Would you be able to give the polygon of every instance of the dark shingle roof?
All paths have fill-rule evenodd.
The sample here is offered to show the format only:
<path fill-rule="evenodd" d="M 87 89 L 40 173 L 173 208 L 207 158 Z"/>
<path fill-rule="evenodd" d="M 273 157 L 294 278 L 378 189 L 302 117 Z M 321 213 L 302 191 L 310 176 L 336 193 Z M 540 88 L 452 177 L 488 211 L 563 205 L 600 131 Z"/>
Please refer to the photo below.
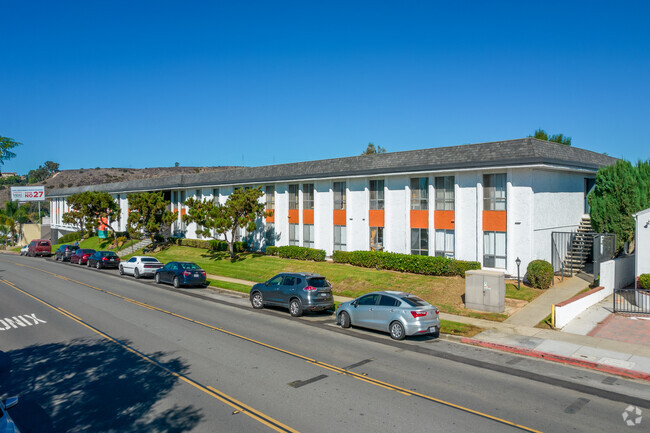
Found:
<path fill-rule="evenodd" d="M 215 186 L 233 184 L 260 183 L 293 180 L 364 175 L 375 175 L 405 172 L 432 171 L 540 164 L 554 165 L 595 171 L 600 167 L 616 164 L 617 159 L 606 155 L 578 148 L 536 139 L 528 137 L 523 139 L 445 147 L 312 161 L 266 166 L 241 168 L 197 174 L 179 175 L 122 182 L 69 188 L 49 191 L 48 197 L 64 196 L 91 190 L 115 192 L 147 191 L 210 185 Z"/>

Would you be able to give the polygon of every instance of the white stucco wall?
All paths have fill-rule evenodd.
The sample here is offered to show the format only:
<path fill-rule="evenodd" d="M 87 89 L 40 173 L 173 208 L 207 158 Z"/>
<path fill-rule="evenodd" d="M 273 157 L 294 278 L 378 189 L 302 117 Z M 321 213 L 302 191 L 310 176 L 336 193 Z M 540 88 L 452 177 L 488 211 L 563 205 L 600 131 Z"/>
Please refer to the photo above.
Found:
<path fill-rule="evenodd" d="M 650 208 L 640 212 L 635 215 L 636 220 L 635 233 L 635 277 L 645 273 L 650 273 Z"/>
<path fill-rule="evenodd" d="M 482 261 L 482 251 L 479 256 L 477 240 L 482 234 L 482 229 L 480 225 L 481 217 L 479 210 L 478 212 L 477 185 L 481 182 L 479 173 L 475 172 L 464 172 L 456 174 L 455 205 L 455 257 L 460 260 L 477 261 Z"/>
<path fill-rule="evenodd" d="M 507 209 L 507 273 L 511 275 L 517 275 L 516 258 L 521 259 L 520 273 L 522 277 L 534 255 L 533 251 L 534 247 L 533 233 L 534 197 L 532 186 L 533 173 L 531 169 L 513 169 L 508 172 Z"/>
<path fill-rule="evenodd" d="M 385 198 L 385 222 L 384 237 L 385 251 L 400 253 L 405 253 L 410 252 L 410 240 L 409 219 L 410 203 L 407 199 L 406 190 L 410 178 L 402 176 L 391 177 L 386 179 L 387 192 Z"/>
<path fill-rule="evenodd" d="M 368 194 L 367 190 L 368 180 L 356 178 L 348 180 L 347 185 L 348 189 L 346 218 L 347 218 L 347 251 L 364 250 L 369 250 L 369 228 L 368 221 L 369 211 Z"/>

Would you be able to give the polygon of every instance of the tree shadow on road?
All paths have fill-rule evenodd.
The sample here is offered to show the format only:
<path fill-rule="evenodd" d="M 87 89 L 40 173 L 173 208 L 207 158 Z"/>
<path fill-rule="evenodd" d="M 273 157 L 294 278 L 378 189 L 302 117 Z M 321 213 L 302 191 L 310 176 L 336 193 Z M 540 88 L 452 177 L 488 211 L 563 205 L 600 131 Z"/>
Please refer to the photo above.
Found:
<path fill-rule="evenodd" d="M 76 339 L 66 343 L 35 345 L 5 353 L 0 351 L 0 393 L 3 398 L 18 395 L 21 402 L 9 412 L 23 433 L 78 432 L 184 432 L 193 429 L 203 418 L 201 410 L 189 405 L 178 405 L 164 399 L 178 382 L 178 378 L 152 363 L 114 343 L 103 339 Z M 181 374 L 188 371 L 189 366 L 178 358 L 162 360 L 169 354 L 158 352 L 148 355 L 171 370 Z"/>

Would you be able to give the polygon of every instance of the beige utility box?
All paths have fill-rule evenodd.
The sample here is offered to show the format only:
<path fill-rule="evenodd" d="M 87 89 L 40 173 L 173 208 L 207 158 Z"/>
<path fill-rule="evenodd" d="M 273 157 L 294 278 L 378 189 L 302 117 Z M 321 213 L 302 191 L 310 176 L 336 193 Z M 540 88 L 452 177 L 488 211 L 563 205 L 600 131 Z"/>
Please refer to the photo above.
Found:
<path fill-rule="evenodd" d="M 465 306 L 469 309 L 481 311 L 501 313 L 505 311 L 505 276 L 502 272 L 482 270 L 472 270 L 466 271 L 465 278 L 466 283 L 465 298 Z"/>

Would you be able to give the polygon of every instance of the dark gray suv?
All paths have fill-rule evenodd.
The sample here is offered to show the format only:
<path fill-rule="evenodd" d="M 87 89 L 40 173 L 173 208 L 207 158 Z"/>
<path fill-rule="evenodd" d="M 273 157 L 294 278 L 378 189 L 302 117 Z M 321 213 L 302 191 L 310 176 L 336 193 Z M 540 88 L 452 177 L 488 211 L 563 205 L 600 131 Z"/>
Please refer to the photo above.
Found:
<path fill-rule="evenodd" d="M 303 311 L 319 311 L 333 309 L 334 306 L 331 285 L 327 279 L 319 274 L 307 273 L 283 273 L 275 276 L 266 282 L 257 284 L 251 288 L 250 299 L 252 306 L 257 309 L 261 309 L 266 305 L 281 306 L 289 309 L 290 314 L 295 317 L 302 315 Z"/>

